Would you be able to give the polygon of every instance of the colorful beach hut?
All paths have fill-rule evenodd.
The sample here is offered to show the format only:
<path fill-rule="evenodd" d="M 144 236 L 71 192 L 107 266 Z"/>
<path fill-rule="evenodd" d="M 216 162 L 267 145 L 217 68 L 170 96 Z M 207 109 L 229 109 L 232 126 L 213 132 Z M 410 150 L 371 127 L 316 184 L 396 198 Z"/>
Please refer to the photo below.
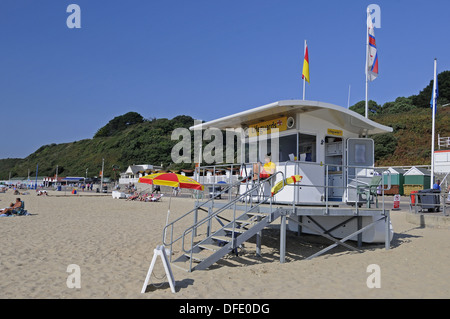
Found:
<path fill-rule="evenodd" d="M 384 194 L 389 195 L 404 195 L 404 174 L 406 171 L 405 169 L 390 167 L 389 166 L 388 170 L 390 173 L 391 184 L 391 188 L 389 190 L 385 190 Z M 384 178 L 384 183 L 386 186 L 389 182 L 389 175 L 385 175 Z"/>
<path fill-rule="evenodd" d="M 430 189 L 431 176 L 430 172 L 426 169 L 413 166 L 408 170 L 404 174 L 404 195 L 410 195 L 411 191 L 416 191 L 426 189 Z"/>

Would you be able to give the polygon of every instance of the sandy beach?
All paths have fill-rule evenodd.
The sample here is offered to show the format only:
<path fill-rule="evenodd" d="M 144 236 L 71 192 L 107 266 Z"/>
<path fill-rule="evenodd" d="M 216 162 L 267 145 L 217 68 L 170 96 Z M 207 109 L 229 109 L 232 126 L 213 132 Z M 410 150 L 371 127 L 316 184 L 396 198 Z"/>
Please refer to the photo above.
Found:
<path fill-rule="evenodd" d="M 254 240 L 247 243 L 240 256 L 229 255 L 208 270 L 188 272 L 173 267 L 177 293 L 172 293 L 166 281 L 158 279 L 165 273 L 159 261 L 152 282 L 164 284 L 159 287 L 149 286 L 145 294 L 140 293 L 155 247 L 160 245 L 169 202 L 167 198 L 160 202 L 138 202 L 115 199 L 110 195 L 57 196 L 60 192 L 49 191 L 50 197 L 38 196 L 32 191 L 27 195 L 21 195 L 31 216 L 0 217 L 0 231 L 3 241 L 0 251 L 0 299 L 40 298 L 75 299 L 81 298 L 96 299 L 100 298 L 141 299 L 180 298 L 185 299 L 208 298 L 217 299 L 238 298 L 260 299 L 327 298 L 450 298 L 450 230 L 417 226 L 406 220 L 407 210 L 403 204 L 401 211 L 390 211 L 395 234 L 389 250 L 385 250 L 383 245 L 363 245 L 363 253 L 356 253 L 338 247 L 312 260 L 304 260 L 307 256 L 323 247 L 323 243 L 314 236 L 311 241 L 288 232 L 286 264 L 279 264 L 279 232 L 275 229 L 264 230 L 262 240 L 262 257 L 256 257 Z M 180 216 L 194 205 L 194 199 L 178 197 L 171 200 L 171 219 Z M 368 267 L 371 263 L 379 265 L 381 288 L 367 287 Z M 68 265 L 79 265 L 81 288 L 68 288 L 67 281 L 70 273 Z M 17 197 L 10 190 L 5 194 L 0 194 L 0 206 L 5 207 Z"/>

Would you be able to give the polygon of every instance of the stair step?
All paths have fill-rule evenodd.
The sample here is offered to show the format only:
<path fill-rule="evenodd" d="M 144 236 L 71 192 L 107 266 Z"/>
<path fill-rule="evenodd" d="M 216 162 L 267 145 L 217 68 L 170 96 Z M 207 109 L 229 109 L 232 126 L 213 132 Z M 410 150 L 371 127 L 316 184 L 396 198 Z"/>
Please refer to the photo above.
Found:
<path fill-rule="evenodd" d="M 211 255 L 211 251 L 207 250 L 202 250 L 202 251 L 197 253 L 193 253 L 192 256 L 193 261 L 197 261 L 200 262 L 204 260 Z M 191 254 L 189 253 L 185 253 L 184 256 L 191 258 Z"/>
<path fill-rule="evenodd" d="M 247 215 L 258 216 L 264 217 L 268 216 L 268 213 L 252 212 L 247 212 Z"/>
<path fill-rule="evenodd" d="M 218 240 L 226 242 L 231 242 L 232 240 L 232 238 L 231 237 L 223 236 L 212 236 L 212 238 Z"/>
<path fill-rule="evenodd" d="M 172 265 L 182 270 L 187 271 L 189 270 L 189 264 L 190 266 L 189 259 L 190 258 L 186 258 L 186 260 L 180 260 L 172 261 Z"/>
<path fill-rule="evenodd" d="M 234 228 L 234 232 L 237 233 L 243 233 L 247 230 L 240 228 Z M 233 228 L 224 228 L 225 231 L 233 232 Z"/>
<path fill-rule="evenodd" d="M 218 246 L 213 244 L 199 244 L 199 247 L 209 250 L 214 251 L 220 250 L 222 248 Z"/>
<path fill-rule="evenodd" d="M 252 225 L 257 223 L 257 222 L 249 220 L 236 220 L 236 223 L 247 225 Z"/>

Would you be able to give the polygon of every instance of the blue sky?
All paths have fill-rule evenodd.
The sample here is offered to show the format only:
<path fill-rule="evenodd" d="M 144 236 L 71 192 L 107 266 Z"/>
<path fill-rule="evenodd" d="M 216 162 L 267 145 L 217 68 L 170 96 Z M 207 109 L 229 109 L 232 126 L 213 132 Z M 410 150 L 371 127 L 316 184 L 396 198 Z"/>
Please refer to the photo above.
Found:
<path fill-rule="evenodd" d="M 96 131 L 114 117 L 134 110 L 146 118 L 171 118 L 181 114 L 204 120 L 210 120 L 279 100 L 302 98 L 302 69 L 304 39 L 308 41 L 311 83 L 306 86 L 306 99 L 327 102 L 346 107 L 350 85 L 350 105 L 365 99 L 365 41 L 366 7 L 373 2 L 381 7 L 381 28 L 375 30 L 379 59 L 380 76 L 369 85 L 369 98 L 380 104 L 417 93 L 429 83 L 433 76 L 433 59 L 438 58 L 438 72 L 450 69 L 450 44 L 448 30 L 450 2 L 446 0 L 415 1 L 411 0 L 368 1 L 358 0 L 333 1 L 329 0 L 304 1 L 300 0 L 126 0 L 0 0 L 0 101 L 3 135 L 0 139 L 0 158 L 27 156 L 45 144 L 70 142 L 93 137 Z M 67 6 L 73 2 L 81 7 L 81 29 L 69 29 L 66 24 Z"/>

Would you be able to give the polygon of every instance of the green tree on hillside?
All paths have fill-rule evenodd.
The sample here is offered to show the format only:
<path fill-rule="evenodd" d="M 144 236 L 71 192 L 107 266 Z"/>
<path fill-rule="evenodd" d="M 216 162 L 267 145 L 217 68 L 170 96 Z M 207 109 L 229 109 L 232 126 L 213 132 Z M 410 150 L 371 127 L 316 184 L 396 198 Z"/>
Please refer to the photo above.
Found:
<path fill-rule="evenodd" d="M 411 97 L 405 98 L 407 97 L 399 97 L 393 102 L 386 102 L 382 107 L 379 113 L 377 114 L 390 114 L 404 112 L 408 112 L 412 110 L 418 108 L 413 104 L 413 100 Z"/>
<path fill-rule="evenodd" d="M 94 136 L 94 138 L 111 136 L 126 129 L 130 126 L 136 124 L 144 122 L 144 118 L 138 113 L 134 112 L 129 112 L 125 114 L 116 117 L 110 121 L 104 127 L 100 128 Z"/>
<path fill-rule="evenodd" d="M 371 100 L 369 102 L 369 117 L 372 117 L 373 115 L 392 114 L 405 112 L 409 112 L 418 108 L 429 108 L 432 95 L 433 80 L 430 80 L 428 86 L 421 90 L 419 94 L 408 97 L 398 97 L 395 101 L 387 102 L 381 107 L 375 102 Z M 437 101 L 437 105 L 440 106 L 450 103 L 450 71 L 442 71 L 438 76 L 438 84 L 439 96 Z M 364 116 L 365 114 L 365 101 L 360 101 L 350 107 L 350 109 Z"/>
<path fill-rule="evenodd" d="M 349 108 L 351 110 L 363 116 L 365 116 L 365 101 L 363 100 L 359 102 L 358 102 Z M 376 114 L 380 111 L 381 106 L 374 101 L 373 100 L 369 100 L 368 103 L 368 108 L 369 116 Z"/>
<path fill-rule="evenodd" d="M 450 103 L 450 71 L 444 71 L 438 74 L 438 89 L 439 95 L 437 103 L 438 105 L 442 105 Z M 424 88 L 418 95 L 414 95 L 411 97 L 412 103 L 418 107 L 425 108 L 430 108 L 430 103 L 432 96 L 433 80 L 431 80 L 427 87 Z"/>

